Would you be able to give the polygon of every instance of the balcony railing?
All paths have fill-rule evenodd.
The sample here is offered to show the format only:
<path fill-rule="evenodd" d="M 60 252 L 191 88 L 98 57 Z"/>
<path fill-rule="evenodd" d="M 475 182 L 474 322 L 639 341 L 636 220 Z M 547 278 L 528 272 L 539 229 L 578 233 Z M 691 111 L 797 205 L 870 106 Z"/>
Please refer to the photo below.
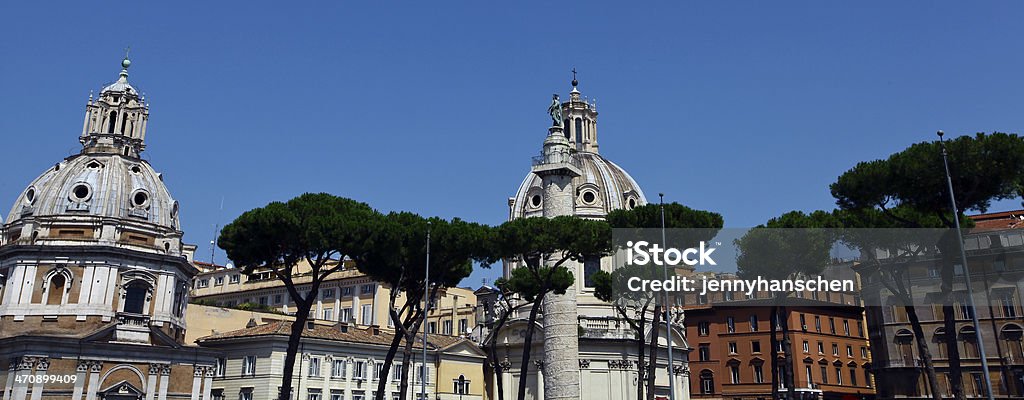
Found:
<path fill-rule="evenodd" d="M 150 320 L 150 316 L 146 315 L 129 313 L 117 313 L 118 324 L 131 327 L 139 327 L 144 328 L 149 326 Z"/>

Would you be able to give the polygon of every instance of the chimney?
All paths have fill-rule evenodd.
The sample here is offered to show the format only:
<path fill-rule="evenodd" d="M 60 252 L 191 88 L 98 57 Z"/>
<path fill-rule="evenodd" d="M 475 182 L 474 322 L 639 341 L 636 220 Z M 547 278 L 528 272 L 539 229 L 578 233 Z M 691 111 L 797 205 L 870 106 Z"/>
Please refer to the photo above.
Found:
<path fill-rule="evenodd" d="M 306 324 L 307 329 L 311 330 L 314 329 L 315 325 L 315 322 L 310 320 L 311 321 L 307 321 Z"/>
<path fill-rule="evenodd" d="M 349 328 L 348 323 L 346 322 L 339 322 L 334 326 L 342 333 L 347 333 Z"/>

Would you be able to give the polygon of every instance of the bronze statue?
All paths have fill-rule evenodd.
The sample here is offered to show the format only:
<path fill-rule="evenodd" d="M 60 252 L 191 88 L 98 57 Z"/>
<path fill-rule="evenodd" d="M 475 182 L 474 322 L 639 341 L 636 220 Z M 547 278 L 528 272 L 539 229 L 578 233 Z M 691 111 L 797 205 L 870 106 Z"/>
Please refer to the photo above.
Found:
<path fill-rule="evenodd" d="M 553 127 L 563 127 L 563 123 L 562 110 L 558 95 L 557 94 L 553 94 L 552 102 L 548 109 L 548 112 L 553 122 Z"/>

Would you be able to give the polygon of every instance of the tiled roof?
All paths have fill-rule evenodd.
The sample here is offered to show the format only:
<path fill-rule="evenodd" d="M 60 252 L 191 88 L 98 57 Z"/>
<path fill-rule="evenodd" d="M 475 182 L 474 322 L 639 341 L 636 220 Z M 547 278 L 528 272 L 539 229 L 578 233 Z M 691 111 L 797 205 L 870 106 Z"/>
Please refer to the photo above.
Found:
<path fill-rule="evenodd" d="M 315 325 L 312 329 L 308 328 L 303 330 L 303 338 L 308 338 L 339 341 L 343 342 L 389 346 L 393 336 L 393 332 L 388 330 L 379 330 L 378 334 L 374 334 L 372 328 L 359 328 L 351 326 L 344 333 L 338 325 Z M 278 321 L 252 327 L 208 336 L 198 339 L 199 342 L 224 339 L 247 338 L 265 336 L 280 336 L 287 337 L 290 333 L 291 321 Z M 431 334 L 427 336 L 429 350 L 444 349 L 460 342 L 469 340 L 460 337 Z M 422 349 L 422 335 L 420 334 L 412 347 Z"/>
<path fill-rule="evenodd" d="M 974 231 L 1004 230 L 1009 229 L 1024 228 L 1024 219 L 1020 219 L 1024 216 L 1024 210 L 1009 211 L 983 214 L 969 216 L 975 223 Z"/>

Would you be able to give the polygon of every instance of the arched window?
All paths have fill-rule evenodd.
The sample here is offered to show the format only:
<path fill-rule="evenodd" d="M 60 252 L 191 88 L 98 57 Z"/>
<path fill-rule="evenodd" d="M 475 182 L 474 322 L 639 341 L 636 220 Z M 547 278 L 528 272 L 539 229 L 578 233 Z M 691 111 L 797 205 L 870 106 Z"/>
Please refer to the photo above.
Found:
<path fill-rule="evenodd" d="M 701 394 L 710 394 L 714 393 L 714 381 L 713 372 L 709 370 L 703 370 L 700 374 L 700 386 Z"/>
<path fill-rule="evenodd" d="M 913 349 L 913 335 L 909 330 L 901 329 L 895 333 L 895 342 L 897 346 L 900 360 L 902 360 L 905 366 L 912 366 L 916 365 Z"/>
<path fill-rule="evenodd" d="M 117 119 L 117 112 L 115 111 L 111 111 L 109 115 L 107 133 L 114 133 L 116 123 Z"/>
<path fill-rule="evenodd" d="M 63 275 L 58 273 L 51 278 L 47 288 L 46 305 L 58 305 L 63 304 L 63 296 L 66 286 L 66 281 Z"/>
<path fill-rule="evenodd" d="M 960 338 L 963 342 L 963 353 L 960 355 L 965 358 L 975 358 L 979 357 L 977 338 L 976 332 L 972 326 L 966 326 L 960 329 L 959 333 Z"/>
<path fill-rule="evenodd" d="M 566 139 L 569 139 L 571 142 L 570 129 L 570 118 L 569 120 L 568 118 L 564 120 L 563 129 L 563 133 Z"/>
<path fill-rule="evenodd" d="M 1021 326 L 1014 324 L 1008 324 L 1001 329 L 1001 338 L 1005 341 L 1007 349 L 1008 355 L 1012 363 L 1018 363 L 1024 360 L 1024 342 L 1022 342 L 1022 338 L 1024 338 L 1024 330 Z"/>
<path fill-rule="evenodd" d="M 126 129 L 127 123 L 128 114 L 126 113 L 122 115 L 122 117 L 121 128 L 120 133 L 124 134 Z"/>
<path fill-rule="evenodd" d="M 935 343 L 938 350 L 936 358 L 948 358 L 948 353 L 946 345 L 946 340 L 947 340 L 945 328 L 940 327 L 935 330 L 933 338 L 933 342 Z"/>
<path fill-rule="evenodd" d="M 575 121 L 574 135 L 575 137 L 575 143 L 579 144 L 582 143 L 582 137 L 583 133 L 582 120 L 581 118 L 576 118 Z"/>
<path fill-rule="evenodd" d="M 127 313 L 144 314 L 145 312 L 144 308 L 149 288 L 148 284 L 139 280 L 130 282 L 126 288 L 125 301 L 123 311 Z"/>

